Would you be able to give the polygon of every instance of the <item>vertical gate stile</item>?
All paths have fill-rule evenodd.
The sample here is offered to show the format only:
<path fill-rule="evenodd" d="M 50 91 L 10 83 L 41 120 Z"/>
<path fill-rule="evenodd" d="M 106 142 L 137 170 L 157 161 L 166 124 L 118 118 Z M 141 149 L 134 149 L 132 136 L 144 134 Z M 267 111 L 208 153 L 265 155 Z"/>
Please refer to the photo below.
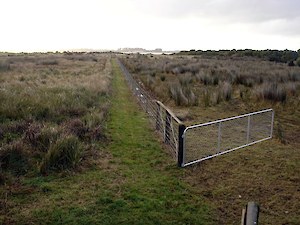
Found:
<path fill-rule="evenodd" d="M 250 139 L 250 131 L 251 121 L 251 117 L 249 114 L 248 118 L 247 133 L 247 145 L 249 143 Z"/>
<path fill-rule="evenodd" d="M 221 152 L 221 126 L 222 122 L 219 122 L 218 129 L 218 146 L 217 153 Z"/>
<path fill-rule="evenodd" d="M 273 110 L 272 113 L 271 125 L 270 138 L 274 137 L 273 136 L 273 132 L 274 120 L 274 116 L 275 112 Z"/>
<path fill-rule="evenodd" d="M 185 152 L 184 145 L 184 132 L 186 128 L 187 127 L 183 124 L 179 124 L 178 137 L 178 155 L 177 153 L 178 158 L 177 163 L 178 161 L 178 167 L 184 167 L 184 150 Z"/>

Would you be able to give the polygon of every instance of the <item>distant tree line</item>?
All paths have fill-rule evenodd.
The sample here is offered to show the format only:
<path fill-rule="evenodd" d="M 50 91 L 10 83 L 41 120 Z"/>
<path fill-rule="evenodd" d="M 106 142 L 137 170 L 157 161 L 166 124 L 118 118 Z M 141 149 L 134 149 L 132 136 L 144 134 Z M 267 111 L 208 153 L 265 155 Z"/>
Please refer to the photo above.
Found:
<path fill-rule="evenodd" d="M 184 55 L 199 55 L 209 57 L 253 57 L 271 61 L 275 62 L 288 63 L 291 65 L 296 61 L 296 62 L 300 67 L 300 48 L 298 51 L 286 50 L 254 50 L 250 49 L 238 50 L 235 49 L 231 50 L 217 50 L 219 51 L 211 50 L 205 50 L 207 51 L 199 50 L 193 50 L 195 49 L 188 51 L 182 51 L 177 54 Z"/>

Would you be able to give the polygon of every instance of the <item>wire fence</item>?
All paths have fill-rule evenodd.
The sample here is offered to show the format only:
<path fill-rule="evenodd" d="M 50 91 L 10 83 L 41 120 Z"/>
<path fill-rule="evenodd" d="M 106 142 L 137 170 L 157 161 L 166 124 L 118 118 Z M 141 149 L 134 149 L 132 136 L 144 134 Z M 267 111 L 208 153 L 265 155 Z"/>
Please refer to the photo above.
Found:
<path fill-rule="evenodd" d="M 128 83 L 128 84 L 134 95 L 143 109 L 147 114 L 153 127 L 158 131 L 161 137 L 165 144 L 169 146 L 174 157 L 178 157 L 178 146 L 179 132 L 178 134 L 179 127 L 182 123 L 172 112 L 171 110 L 166 107 L 163 103 L 152 98 L 148 92 L 144 89 L 142 83 L 134 79 L 133 77 L 122 63 L 117 58 L 117 63 L 118 63 Z"/>
<path fill-rule="evenodd" d="M 159 133 L 162 139 L 171 149 L 174 157 L 176 157 L 178 166 L 183 167 L 194 164 L 213 157 L 220 155 L 272 138 L 274 118 L 274 111 L 270 109 L 238 116 L 215 121 L 186 127 L 175 115 L 175 114 L 162 103 L 152 98 L 150 94 L 144 89 L 140 81 L 135 80 L 118 58 L 117 61 L 134 95 L 143 109 L 147 114 L 153 126 Z"/>

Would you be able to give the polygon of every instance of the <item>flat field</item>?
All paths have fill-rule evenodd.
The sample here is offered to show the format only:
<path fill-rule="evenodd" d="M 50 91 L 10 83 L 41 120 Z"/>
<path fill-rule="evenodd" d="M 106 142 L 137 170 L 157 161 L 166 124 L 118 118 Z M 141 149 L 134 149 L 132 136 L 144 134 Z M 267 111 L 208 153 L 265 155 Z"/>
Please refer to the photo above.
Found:
<path fill-rule="evenodd" d="M 274 135 L 273 139 L 218 157 L 184 169 L 185 173 L 183 179 L 194 187 L 198 194 L 214 205 L 217 210 L 218 224 L 238 224 L 242 207 L 249 201 L 255 201 L 261 205 L 260 224 L 300 224 L 300 156 L 299 152 L 300 146 L 300 67 L 292 66 L 282 63 L 270 62 L 255 58 L 243 57 L 219 58 L 215 57 L 207 58 L 200 56 L 182 56 L 178 55 L 164 56 L 143 55 L 137 54 L 120 56 L 124 64 L 136 78 L 141 81 L 147 90 L 156 98 L 160 100 L 170 107 L 183 122 L 188 125 L 202 123 L 256 111 L 268 108 L 273 108 L 275 112 Z M 197 137 L 193 143 L 197 146 Z"/>

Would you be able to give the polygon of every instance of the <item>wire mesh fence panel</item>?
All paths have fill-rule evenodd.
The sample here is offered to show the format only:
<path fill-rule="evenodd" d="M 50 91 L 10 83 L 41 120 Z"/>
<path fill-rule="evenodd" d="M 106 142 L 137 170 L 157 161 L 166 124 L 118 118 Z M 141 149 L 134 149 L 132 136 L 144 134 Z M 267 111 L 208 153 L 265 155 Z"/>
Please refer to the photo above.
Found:
<path fill-rule="evenodd" d="M 266 113 L 253 115 L 251 118 L 250 136 L 250 142 L 255 142 L 259 140 L 264 138 L 271 137 L 271 132 L 273 124 L 269 121 L 272 121 L 272 112 L 268 112 Z"/>
<path fill-rule="evenodd" d="M 225 151 L 242 145 L 247 143 L 247 135 L 248 121 L 248 117 L 244 117 L 236 119 L 222 122 L 218 123 L 221 125 L 220 150 L 219 152 Z"/>
<path fill-rule="evenodd" d="M 193 129 L 186 133 L 184 137 L 184 162 L 192 162 L 197 160 L 200 159 L 208 157 L 217 153 L 218 143 L 218 127 L 216 124 L 212 124 L 207 126 L 199 127 Z"/>
<path fill-rule="evenodd" d="M 261 111 L 230 118 L 192 126 L 186 128 L 183 135 L 184 140 L 183 159 L 182 166 L 190 165 L 237 149 L 251 145 L 255 143 L 272 138 L 274 115 L 274 111 L 271 109 Z"/>

